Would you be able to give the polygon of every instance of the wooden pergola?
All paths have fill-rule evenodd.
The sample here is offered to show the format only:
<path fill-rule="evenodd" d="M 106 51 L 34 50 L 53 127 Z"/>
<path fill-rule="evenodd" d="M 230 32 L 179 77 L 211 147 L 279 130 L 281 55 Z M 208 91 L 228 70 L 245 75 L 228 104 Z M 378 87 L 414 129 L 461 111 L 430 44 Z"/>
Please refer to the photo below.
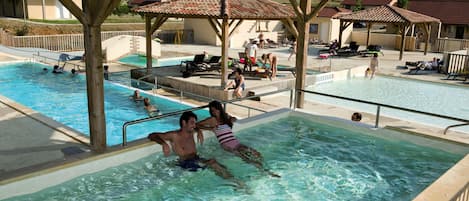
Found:
<path fill-rule="evenodd" d="M 418 13 L 397 7 L 388 5 L 382 5 L 384 6 L 376 7 L 360 11 L 338 17 L 340 21 L 339 45 L 342 41 L 342 34 L 345 29 L 349 26 L 355 22 L 365 22 L 367 25 L 367 40 L 366 45 L 369 46 L 370 32 L 371 26 L 375 23 L 393 24 L 400 27 L 401 40 L 400 45 L 400 53 L 399 60 L 402 60 L 404 48 L 405 48 L 405 37 L 409 29 L 414 25 L 422 27 L 424 31 L 426 36 L 426 40 L 424 53 L 426 56 L 427 52 L 428 44 L 430 39 L 431 25 L 433 23 L 440 23 L 439 19 Z"/>
<path fill-rule="evenodd" d="M 223 42 L 222 50 L 223 58 L 223 74 L 222 85 L 226 80 L 227 53 L 228 49 L 226 42 L 233 31 L 240 24 L 243 19 L 281 20 L 298 40 L 298 46 L 296 66 L 297 73 L 296 88 L 304 90 L 304 84 L 308 51 L 309 23 L 326 4 L 330 0 L 323 0 L 311 11 L 311 0 L 290 0 L 292 7 L 287 6 L 266 0 L 185 0 L 181 7 L 168 9 L 174 12 L 161 11 L 155 15 L 151 9 L 141 12 L 145 14 L 147 35 L 147 44 L 150 39 L 150 35 L 155 31 L 170 17 L 180 17 L 207 18 Z M 81 9 L 73 0 L 59 0 L 80 22 L 83 26 L 86 62 L 86 72 L 88 111 L 90 130 L 90 138 L 92 149 L 97 152 L 104 152 L 106 148 L 106 130 L 104 106 L 103 70 L 101 40 L 101 25 L 104 21 L 119 4 L 121 0 L 103 0 L 99 1 L 83 0 Z M 297 92 L 296 107 L 303 108 L 304 96 L 303 92 Z M 183 2 L 182 0 L 162 0 L 162 3 Z M 151 52 L 151 46 L 147 45 L 147 52 Z M 296 19 L 298 24 L 294 25 L 292 18 Z M 151 18 L 156 18 L 152 25 Z M 151 65 L 151 57 L 148 60 Z M 220 25 L 219 19 L 223 20 Z"/>
<path fill-rule="evenodd" d="M 221 87 L 225 86 L 227 78 L 228 60 L 228 47 L 229 39 L 234 32 L 244 20 L 280 20 L 285 23 L 288 28 L 293 25 L 291 18 L 296 17 L 291 7 L 269 0 L 166 0 L 135 8 L 133 11 L 144 15 L 146 24 L 146 43 L 147 73 L 151 72 L 152 65 L 151 48 L 151 36 L 169 17 L 178 18 L 194 18 L 207 19 L 213 29 L 222 43 L 222 67 Z"/>

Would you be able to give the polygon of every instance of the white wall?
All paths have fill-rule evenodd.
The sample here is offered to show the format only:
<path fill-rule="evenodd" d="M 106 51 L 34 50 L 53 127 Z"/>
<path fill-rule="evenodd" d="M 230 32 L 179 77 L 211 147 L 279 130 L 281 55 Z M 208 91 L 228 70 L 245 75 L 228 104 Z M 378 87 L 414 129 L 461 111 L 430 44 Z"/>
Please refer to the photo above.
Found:
<path fill-rule="evenodd" d="M 102 42 L 102 48 L 106 55 L 106 60 L 111 61 L 116 60 L 124 56 L 132 53 L 136 53 L 146 55 L 146 41 L 145 37 L 137 36 L 122 35 L 120 36 L 116 36 Z M 152 40 L 152 57 L 156 58 L 161 56 L 161 45 L 157 42 Z M 132 47 L 135 46 L 135 48 Z"/>
<path fill-rule="evenodd" d="M 221 42 L 213 29 L 210 25 L 207 19 L 185 19 L 184 26 L 185 29 L 192 29 L 194 32 L 194 43 L 198 44 L 202 44 L 215 45 L 220 46 Z M 244 42 L 252 38 L 257 38 L 260 33 L 261 32 L 257 32 L 258 27 L 256 25 L 256 21 L 250 20 L 244 20 L 234 33 L 230 39 L 230 48 L 239 48 L 243 47 Z M 265 40 L 266 38 L 276 41 L 278 36 L 277 32 L 283 29 L 280 21 L 266 21 L 261 23 L 261 26 L 263 30 L 266 28 L 265 24 L 267 24 L 267 28 L 266 32 L 263 32 Z"/>

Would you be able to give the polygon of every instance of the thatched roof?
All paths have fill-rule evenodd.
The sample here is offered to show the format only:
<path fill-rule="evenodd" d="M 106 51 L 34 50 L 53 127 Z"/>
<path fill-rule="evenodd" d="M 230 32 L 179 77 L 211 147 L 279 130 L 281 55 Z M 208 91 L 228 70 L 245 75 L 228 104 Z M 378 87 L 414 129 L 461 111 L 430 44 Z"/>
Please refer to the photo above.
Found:
<path fill-rule="evenodd" d="M 441 21 L 436 18 L 425 15 L 404 9 L 393 6 L 385 5 L 384 6 L 380 6 L 356 12 L 347 15 L 343 15 L 337 18 L 346 21 L 355 21 L 368 22 L 391 23 L 404 23 L 408 24 L 423 23 L 430 23 L 434 22 L 437 23 Z"/>
<path fill-rule="evenodd" d="M 230 19 L 250 19 L 254 20 L 258 19 L 267 20 L 276 20 L 288 18 L 294 18 L 295 14 L 291 6 L 285 5 L 269 0 L 160 0 L 162 1 L 143 6 L 133 9 L 134 12 L 148 14 L 163 14 L 168 17 L 191 18 L 205 18 L 209 17 L 216 18 L 222 18 L 226 16 Z"/>

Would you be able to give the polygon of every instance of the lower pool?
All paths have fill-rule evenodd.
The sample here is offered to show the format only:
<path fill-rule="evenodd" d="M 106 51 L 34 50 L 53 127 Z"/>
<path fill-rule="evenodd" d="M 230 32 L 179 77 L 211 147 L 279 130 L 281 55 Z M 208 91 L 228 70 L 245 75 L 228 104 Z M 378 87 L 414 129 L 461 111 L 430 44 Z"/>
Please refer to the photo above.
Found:
<path fill-rule="evenodd" d="M 70 73 L 56 74 L 51 73 L 51 67 L 37 63 L 22 63 L 0 64 L 0 94 L 49 117 L 84 134 L 89 136 L 89 125 L 85 76 L 80 75 L 72 77 Z M 148 117 L 147 113 L 143 106 L 142 102 L 134 102 L 129 98 L 133 93 L 133 89 L 118 85 L 105 81 L 104 86 L 107 141 L 107 145 L 114 145 L 122 143 L 122 127 L 125 122 L 137 119 Z M 127 135 L 128 141 L 130 141 L 146 137 L 148 133 L 156 131 L 165 131 L 175 129 L 179 127 L 178 123 L 169 123 L 178 118 L 174 117 L 168 119 L 153 121 L 135 125 L 129 126 Z M 151 102 L 155 105 L 164 113 L 172 112 L 193 107 L 159 96 L 155 96 L 142 92 L 142 96 L 150 98 Z M 201 117 L 205 117 L 209 116 L 207 111 L 197 111 Z M 44 72 L 42 68 L 47 68 L 49 72 Z"/>
<path fill-rule="evenodd" d="M 173 58 L 153 59 L 152 62 L 152 66 L 156 67 L 169 66 L 180 65 L 181 61 L 185 61 L 189 60 L 189 61 L 193 60 L 194 56 L 189 56 L 187 57 L 177 57 Z M 142 67 L 146 67 L 146 55 L 133 54 L 122 58 L 118 60 L 120 62 L 136 66 Z"/>
<path fill-rule="evenodd" d="M 375 130 L 348 125 L 335 121 L 326 121 L 310 115 L 292 115 L 265 123 L 258 123 L 253 127 L 240 130 L 237 135 L 242 143 L 256 148 L 263 154 L 265 165 L 272 171 L 279 174 L 282 178 L 274 178 L 261 173 L 254 167 L 245 163 L 237 157 L 222 150 L 214 138 L 210 138 L 199 148 L 200 156 L 213 157 L 228 167 L 233 174 L 247 185 L 246 189 L 237 189 L 228 181 L 222 179 L 209 170 L 194 172 L 184 171 L 174 165 L 176 160 L 175 156 L 164 158 L 160 152 L 133 162 L 88 175 L 79 177 L 59 185 L 48 188 L 33 194 L 12 198 L 11 200 L 161 200 L 381 200 L 411 200 L 465 155 L 469 152 L 467 148 L 449 143 L 404 134 L 383 129 Z"/>
<path fill-rule="evenodd" d="M 434 83 L 398 78 L 382 76 L 378 76 L 372 80 L 364 78 L 356 78 L 348 80 L 335 81 L 307 87 L 307 90 L 357 99 L 369 101 L 422 111 L 465 119 L 469 119 L 469 106 L 467 103 L 469 100 L 469 88 L 465 87 Z M 459 123 L 452 121 L 387 108 L 381 108 L 381 114 L 402 119 L 439 127 L 444 128 L 449 125 Z M 323 103 L 336 105 L 360 111 L 365 111 L 374 114 L 376 111 L 376 106 L 315 95 L 309 94 L 305 94 L 305 100 L 317 101 Z M 469 126 L 464 127 L 453 128 L 453 130 L 469 133 Z"/>

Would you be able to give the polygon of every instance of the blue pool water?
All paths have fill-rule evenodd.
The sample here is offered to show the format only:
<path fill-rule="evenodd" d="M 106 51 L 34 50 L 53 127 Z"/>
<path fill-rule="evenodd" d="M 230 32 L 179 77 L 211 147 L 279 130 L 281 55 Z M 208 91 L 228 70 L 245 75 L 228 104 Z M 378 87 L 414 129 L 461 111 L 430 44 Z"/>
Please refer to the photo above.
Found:
<path fill-rule="evenodd" d="M 249 190 L 238 190 L 228 181 L 222 179 L 209 170 L 194 172 L 184 171 L 174 165 L 176 156 L 165 158 L 160 153 L 126 164 L 89 175 L 83 176 L 33 194 L 14 198 L 10 200 L 134 200 L 138 201 L 151 200 L 325 200 L 407 201 L 411 200 L 459 160 L 468 152 L 467 148 L 414 136 L 409 136 L 391 131 L 366 131 L 350 128 L 339 127 L 340 123 L 335 122 L 334 125 L 319 123 L 304 117 L 289 116 L 290 117 L 259 125 L 236 133 L 242 143 L 255 148 L 263 154 L 265 165 L 272 171 L 279 174 L 282 178 L 274 178 L 261 173 L 253 166 L 245 163 L 237 157 L 222 150 L 214 138 L 207 139 L 203 146 L 199 147 L 200 155 L 209 158 L 214 158 L 228 167 L 235 177 L 244 182 Z M 438 145 L 433 147 L 422 146 L 416 144 L 427 144 Z"/>
<path fill-rule="evenodd" d="M 51 73 L 51 67 L 36 63 L 15 63 L 11 64 L 0 64 L 0 94 L 66 125 L 89 136 L 89 127 L 85 76 L 80 75 L 75 77 L 71 77 L 70 73 L 58 74 Z M 124 122 L 144 118 L 148 116 L 141 102 L 137 103 L 130 100 L 129 97 L 133 93 L 132 89 L 124 87 L 104 81 L 107 140 L 107 145 L 113 145 L 122 143 L 122 126 Z M 175 129 L 179 127 L 178 123 L 169 123 L 179 117 L 167 118 L 169 119 L 160 120 L 134 125 L 128 127 L 128 141 L 147 137 L 148 133 L 156 131 L 165 131 Z M 192 107 L 164 98 L 141 93 L 150 98 L 151 102 L 159 108 L 164 113 L 172 112 Z M 208 116 L 208 111 L 198 111 L 198 115 L 202 118 Z M 49 68 L 49 73 L 43 73 L 41 68 Z"/>
<path fill-rule="evenodd" d="M 181 61 L 192 60 L 193 60 L 193 56 L 188 56 L 190 57 L 179 57 L 173 58 L 157 59 L 153 59 L 152 62 L 152 66 L 155 67 L 169 66 L 180 65 Z M 122 58 L 118 60 L 120 62 L 133 65 L 136 66 L 142 67 L 146 67 L 146 56 L 143 55 L 133 54 Z"/>
<path fill-rule="evenodd" d="M 349 80 L 338 81 L 307 87 L 308 91 L 309 90 L 346 97 L 369 101 L 387 104 L 400 107 L 466 119 L 469 119 L 469 88 L 449 85 L 426 82 L 397 78 L 379 76 L 374 79 L 357 78 Z M 385 115 L 426 124 L 435 125 L 443 128 L 456 122 L 405 112 L 385 108 L 380 112 Z M 376 106 L 372 106 L 364 104 L 340 100 L 316 95 L 306 94 L 305 98 L 309 100 L 317 101 L 328 104 L 338 105 L 349 108 L 372 113 L 376 113 Z M 469 132 L 469 127 L 454 128 L 454 130 Z"/>

